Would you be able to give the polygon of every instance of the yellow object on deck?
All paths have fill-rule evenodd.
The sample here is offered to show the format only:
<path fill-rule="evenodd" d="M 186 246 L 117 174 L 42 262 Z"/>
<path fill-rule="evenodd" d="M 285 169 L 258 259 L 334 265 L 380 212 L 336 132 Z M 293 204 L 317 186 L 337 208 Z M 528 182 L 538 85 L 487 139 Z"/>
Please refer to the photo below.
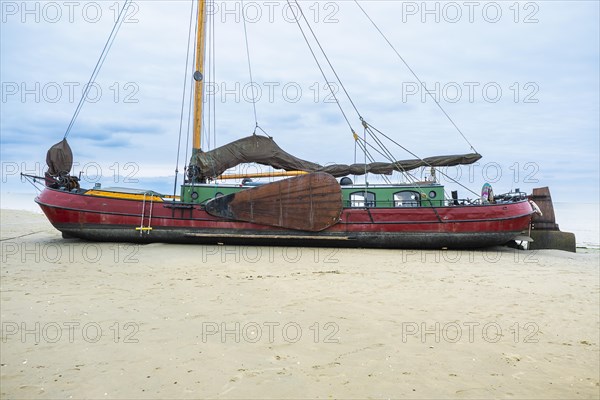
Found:
<path fill-rule="evenodd" d="M 86 191 L 85 195 L 113 198 L 131 200 L 147 201 L 158 202 L 164 202 L 161 196 L 142 193 L 135 193 L 117 192 L 94 189 Z"/>

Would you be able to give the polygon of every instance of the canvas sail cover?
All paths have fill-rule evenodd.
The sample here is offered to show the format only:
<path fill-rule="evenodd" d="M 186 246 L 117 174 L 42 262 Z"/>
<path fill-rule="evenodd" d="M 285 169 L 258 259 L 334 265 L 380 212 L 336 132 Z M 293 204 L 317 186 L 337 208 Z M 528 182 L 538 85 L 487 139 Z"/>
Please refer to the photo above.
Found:
<path fill-rule="evenodd" d="M 52 176 L 58 176 L 67 175 L 71 170 L 73 162 L 73 155 L 70 147 L 65 137 L 61 142 L 60 142 L 52 146 L 47 153 L 46 160 L 48 167 L 47 173 Z"/>
<path fill-rule="evenodd" d="M 318 170 L 321 166 L 317 164 L 300 159 L 291 155 L 284 151 L 277 145 L 273 139 L 262 136 L 254 135 L 235 141 L 207 152 L 195 151 L 192 155 L 190 166 L 196 166 L 204 177 L 213 178 L 219 176 L 225 171 L 242 163 L 257 163 L 270 166 L 277 169 L 289 170 L 308 171 L 312 172 Z"/>
<path fill-rule="evenodd" d="M 228 169 L 243 163 L 257 163 L 288 171 L 325 172 L 337 177 L 342 177 L 348 175 L 362 175 L 366 173 L 381 174 L 390 174 L 395 171 L 407 171 L 426 166 L 439 167 L 472 164 L 481 158 L 480 154 L 475 153 L 460 155 L 437 156 L 428 158 L 398 161 L 392 163 L 378 162 L 366 164 L 355 164 L 349 165 L 339 164 L 324 166 L 294 157 L 280 148 L 273 139 L 261 136 L 253 135 L 236 141 L 207 152 L 194 151 L 189 165 L 197 167 L 202 175 L 207 178 L 216 178 Z"/>

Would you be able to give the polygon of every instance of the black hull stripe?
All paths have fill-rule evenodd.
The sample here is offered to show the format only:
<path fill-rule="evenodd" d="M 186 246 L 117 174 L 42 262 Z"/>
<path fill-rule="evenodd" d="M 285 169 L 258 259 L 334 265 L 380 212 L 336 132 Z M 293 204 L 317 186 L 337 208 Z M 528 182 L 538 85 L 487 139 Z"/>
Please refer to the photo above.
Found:
<path fill-rule="evenodd" d="M 268 231 L 260 232 L 257 238 L 250 237 L 253 231 L 232 231 L 222 230 L 208 234 L 198 234 L 201 230 L 192 231 L 186 228 L 172 229 L 155 228 L 149 235 L 141 235 L 133 227 L 125 228 L 100 225 L 87 226 L 83 230 L 80 226 L 70 225 L 59 225 L 58 229 L 67 235 L 87 240 L 111 242 L 124 242 L 144 244 L 160 242 L 214 245 L 218 244 L 239 245 L 342 247 L 349 247 L 415 249 L 437 249 L 441 248 L 458 249 L 479 248 L 505 244 L 521 232 L 492 232 L 482 233 L 478 232 L 464 233 L 408 232 L 377 232 L 348 235 L 343 233 L 337 234 L 326 234 L 306 235 L 301 237 L 292 234 L 286 235 L 278 231 Z"/>

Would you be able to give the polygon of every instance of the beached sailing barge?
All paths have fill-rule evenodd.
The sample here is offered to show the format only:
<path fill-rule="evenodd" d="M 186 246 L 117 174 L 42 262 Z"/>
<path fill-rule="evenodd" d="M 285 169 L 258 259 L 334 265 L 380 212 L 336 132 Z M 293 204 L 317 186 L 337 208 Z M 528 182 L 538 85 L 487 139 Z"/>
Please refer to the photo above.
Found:
<path fill-rule="evenodd" d="M 71 176 L 72 154 L 66 139 L 77 115 L 76 111 L 64 139 L 48 151 L 45 187 L 36 200 L 50 221 L 64 236 L 99 241 L 206 243 L 360 247 L 411 248 L 472 248 L 504 244 L 528 228 L 534 210 L 525 193 L 516 192 L 495 197 L 489 186 L 474 200 L 460 200 L 455 191 L 449 196 L 435 178 L 435 168 L 470 164 L 482 158 L 476 153 L 395 161 L 377 136 L 393 140 L 375 128 L 359 115 L 364 138 L 359 137 L 340 106 L 356 142 L 372 162 L 324 166 L 294 157 L 280 148 L 270 136 L 253 135 L 209 151 L 203 151 L 201 145 L 203 94 L 205 75 L 207 14 L 205 0 L 200 0 L 192 10 L 197 16 L 195 66 L 190 76 L 194 79 L 194 98 L 193 153 L 178 195 L 169 196 L 149 190 L 105 188 L 81 189 L 77 177 Z M 242 163 L 259 163 L 277 170 L 257 177 L 293 176 L 269 183 L 252 182 L 250 174 L 235 178 L 245 178 L 241 185 L 217 183 L 227 170 Z M 387 176 L 397 171 L 407 178 L 407 183 L 355 184 L 349 176 L 372 174 Z M 385 162 L 374 162 L 368 151 L 367 134 L 382 150 L 378 152 L 389 159 Z M 420 168 L 430 168 L 432 179 L 418 181 L 409 172 Z M 299 27 L 303 19 L 301 13 L 296 16 Z"/>

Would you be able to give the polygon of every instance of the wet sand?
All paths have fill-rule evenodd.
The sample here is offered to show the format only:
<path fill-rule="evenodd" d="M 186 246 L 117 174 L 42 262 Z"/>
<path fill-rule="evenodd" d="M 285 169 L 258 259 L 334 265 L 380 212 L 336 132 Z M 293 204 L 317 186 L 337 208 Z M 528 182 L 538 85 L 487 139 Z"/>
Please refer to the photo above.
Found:
<path fill-rule="evenodd" d="M 150 399 L 191 398 L 555 398 L 600 398 L 599 251 L 579 249 L 577 254 L 554 251 L 525 252 L 501 247 L 482 251 L 441 251 L 285 248 L 151 244 L 143 246 L 64 240 L 42 215 L 21 211 L 1 210 L 1 327 L 1 398 L 145 398 Z"/>

